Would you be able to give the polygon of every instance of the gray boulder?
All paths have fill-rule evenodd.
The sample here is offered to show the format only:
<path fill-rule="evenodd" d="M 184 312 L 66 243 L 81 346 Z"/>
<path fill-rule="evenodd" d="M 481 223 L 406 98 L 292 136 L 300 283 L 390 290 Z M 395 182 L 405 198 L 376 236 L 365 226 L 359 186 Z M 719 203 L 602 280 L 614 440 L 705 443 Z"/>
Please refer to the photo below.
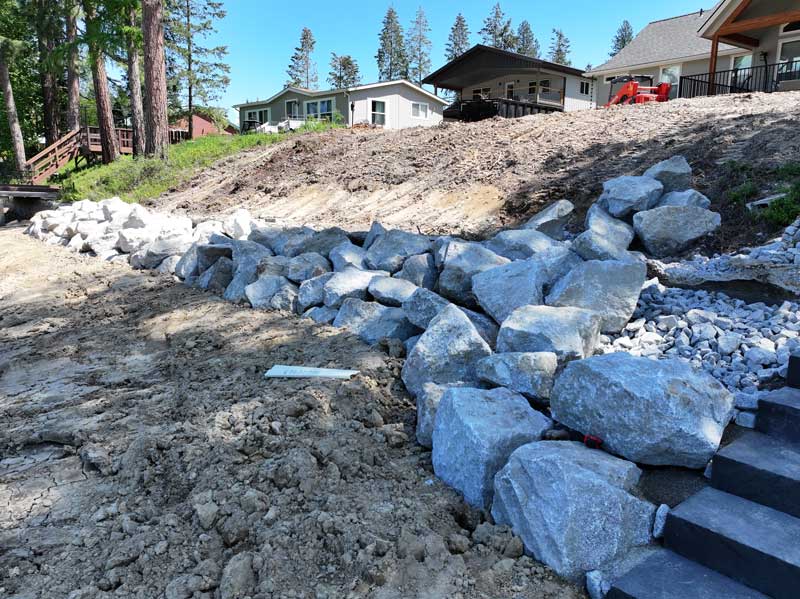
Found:
<path fill-rule="evenodd" d="M 449 388 L 444 393 L 437 408 L 432 439 L 432 462 L 436 476 L 463 494 L 466 501 L 477 508 L 488 509 L 492 502 L 495 474 L 504 466 L 512 452 L 520 446 L 541 439 L 543 433 L 552 426 L 552 420 L 532 409 L 524 397 L 506 389 L 485 390 L 470 388 Z"/>
<path fill-rule="evenodd" d="M 481 359 L 476 366 L 476 370 L 478 377 L 481 381 L 491 385 L 504 387 L 533 399 L 547 400 L 550 396 L 558 364 L 558 359 L 555 353 L 547 352 L 516 352 L 494 354 Z"/>
<path fill-rule="evenodd" d="M 363 248 L 365 251 L 369 249 L 377 238 L 387 232 L 387 229 L 380 224 L 380 223 L 376 221 L 372 223 L 372 224 L 367 234 L 363 244 Z"/>
<path fill-rule="evenodd" d="M 674 256 L 688 249 L 698 240 L 714 232 L 721 224 L 720 214 L 695 206 L 665 206 L 638 213 L 634 216 L 634 229 L 649 253 L 656 257 Z"/>
<path fill-rule="evenodd" d="M 321 306 L 324 302 L 324 285 L 330 280 L 334 273 L 327 273 L 303 282 L 299 287 L 298 298 L 298 308 L 303 311 L 313 306 Z"/>
<path fill-rule="evenodd" d="M 442 396 L 447 389 L 453 387 L 463 387 L 463 383 L 455 383 L 445 386 L 432 383 L 427 383 L 422 386 L 422 390 L 416 398 L 417 413 L 416 434 L 417 441 L 420 445 L 429 449 L 432 448 L 432 438 L 435 421 L 436 412 Z"/>
<path fill-rule="evenodd" d="M 427 329 L 433 318 L 440 313 L 443 308 L 454 304 L 437 294 L 424 288 L 417 288 L 411 296 L 403 302 L 402 307 L 410 321 L 421 329 Z M 499 329 L 491 319 L 484 315 L 460 306 L 456 306 L 470 319 L 479 334 L 490 346 L 494 347 Z"/>
<path fill-rule="evenodd" d="M 663 185 L 658 181 L 650 177 L 622 176 L 605 182 L 603 186 L 603 193 L 598 201 L 600 207 L 606 210 L 612 217 L 623 217 L 631 213 L 650 209 L 656 205 L 663 193 Z"/>
<path fill-rule="evenodd" d="M 327 258 L 318 253 L 310 252 L 301 254 L 290 259 L 288 265 L 287 274 L 287 278 L 294 282 L 299 283 L 331 271 L 331 265 Z"/>
<path fill-rule="evenodd" d="M 303 317 L 312 319 L 314 322 L 324 324 L 332 324 L 334 321 L 338 313 L 337 309 L 324 306 L 316 306 L 307 310 L 303 313 Z"/>
<path fill-rule="evenodd" d="M 244 239 L 235 241 L 233 245 L 232 258 L 234 265 L 234 276 L 224 295 L 225 300 L 237 303 L 246 301 L 245 288 L 257 279 L 259 265 L 262 259 L 273 256 L 271 250 L 255 242 Z"/>
<path fill-rule="evenodd" d="M 692 189 L 688 189 L 683 191 L 673 191 L 664 195 L 659 202 L 657 207 L 668 206 L 695 206 L 706 209 L 710 209 L 711 200 L 700 192 Z"/>
<path fill-rule="evenodd" d="M 369 268 L 388 271 L 393 274 L 401 269 L 406 258 L 410 256 L 427 252 L 431 247 L 431 241 L 428 237 L 395 229 L 380 235 L 370 246 L 366 253 L 365 260 Z"/>
<path fill-rule="evenodd" d="M 628 322 L 636 309 L 639 297 L 647 276 L 646 264 L 638 260 L 620 261 L 607 261 L 591 260 L 578 265 L 555 284 L 545 300 L 548 305 L 561 307 L 570 306 L 595 311 L 600 317 L 602 332 L 620 332 Z"/>
<path fill-rule="evenodd" d="M 180 234 L 161 237 L 143 247 L 140 251 L 132 255 L 131 260 L 131 267 L 139 269 L 154 269 L 164 260 L 170 256 L 183 254 L 189 250 L 193 243 L 189 235 Z"/>
<path fill-rule="evenodd" d="M 417 397 L 425 383 L 449 384 L 461 381 L 468 383 L 477 383 L 475 365 L 478 360 L 492 353 L 491 348 L 481 336 L 467 316 L 456 306 L 451 305 L 443 308 L 439 314 L 433 319 L 408 356 L 402 370 L 402 379 L 411 394 Z"/>
<path fill-rule="evenodd" d="M 254 594 L 257 581 L 257 576 L 253 562 L 253 553 L 247 552 L 242 552 L 232 557 L 223 570 L 219 585 L 219 599 L 243 599 Z"/>
<path fill-rule="evenodd" d="M 211 243 L 209 244 L 201 244 L 196 246 L 197 258 L 197 269 L 199 273 L 203 273 L 209 268 L 221 257 L 231 258 L 233 250 L 231 244 Z"/>
<path fill-rule="evenodd" d="M 651 543 L 651 528 L 655 513 L 655 506 L 630 494 L 642 474 L 635 465 L 597 450 L 590 449 L 577 442 L 542 441 L 523 445 L 511 454 L 507 463 L 495 476 L 492 515 L 496 523 L 510 526 L 521 538 L 527 552 L 565 578 L 577 581 L 587 572 L 619 560 L 632 549 Z"/>
<path fill-rule="evenodd" d="M 324 296 L 324 305 L 331 307 L 340 307 L 344 300 L 351 297 L 364 300 L 367 300 L 367 290 L 370 284 L 375 277 L 387 276 L 388 273 L 376 271 L 364 271 L 353 268 L 349 268 L 343 271 L 335 273 L 323 286 Z"/>
<path fill-rule="evenodd" d="M 477 307 L 477 302 L 472 290 L 472 279 L 474 275 L 489 269 L 509 263 L 509 259 L 498 255 L 487 248 L 475 243 L 452 241 L 447 244 L 444 260 L 444 267 L 439 278 L 439 292 L 445 297 L 453 301 L 471 308 Z"/>
<path fill-rule="evenodd" d="M 349 238 L 344 230 L 336 227 L 332 227 L 309 235 L 302 234 L 294 236 L 283 244 L 281 253 L 286 256 L 291 258 L 306 253 L 315 253 L 320 254 L 324 257 L 328 257 L 332 249 L 344 243 L 349 242 Z"/>
<path fill-rule="evenodd" d="M 528 229 L 502 231 L 483 244 L 496 254 L 512 260 L 523 260 L 541 252 L 562 246 L 561 242 L 555 240 L 548 235 L 537 230 Z"/>
<path fill-rule="evenodd" d="M 385 305 L 390 306 L 399 307 L 412 296 L 419 287 L 405 280 L 387 277 L 380 277 L 372 280 L 368 288 L 368 292 L 379 302 Z"/>
<path fill-rule="evenodd" d="M 144 227 L 142 228 L 135 228 L 123 229 L 118 232 L 118 239 L 115 247 L 124 253 L 134 253 L 154 241 L 159 236 L 160 230 L 156 227 Z"/>
<path fill-rule="evenodd" d="M 199 275 L 198 262 L 198 244 L 194 243 L 182 256 L 176 265 L 175 268 L 174 274 L 182 279 Z"/>
<path fill-rule="evenodd" d="M 248 237 L 249 240 L 254 241 L 272 250 L 275 254 L 282 255 L 285 245 L 291 241 L 296 243 L 302 238 L 310 237 L 316 232 L 308 227 L 291 227 L 287 228 L 277 227 L 253 228 Z"/>
<path fill-rule="evenodd" d="M 715 379 L 706 373 L 693 370 L 688 363 L 676 359 L 656 361 L 622 352 L 608 354 L 570 363 L 556 382 L 551 397 L 551 410 L 556 420 L 573 429 L 600 437 L 608 450 L 638 463 L 703 468 L 717 450 L 724 430 L 733 413 L 733 396 Z"/>
<path fill-rule="evenodd" d="M 346 328 L 370 344 L 375 344 L 383 338 L 393 338 L 403 341 L 419 333 L 418 329 L 409 322 L 401 308 L 390 308 L 374 302 L 367 302 L 354 298 L 349 298 L 344 300 L 332 325 Z"/>
<path fill-rule="evenodd" d="M 270 275 L 288 277 L 288 272 L 290 261 L 290 259 L 284 256 L 277 255 L 275 256 L 267 256 L 261 259 L 258 264 L 257 273 L 258 276 L 265 275 Z"/>
<path fill-rule="evenodd" d="M 553 352 L 562 360 L 581 359 L 591 355 L 598 344 L 601 320 L 599 315 L 589 310 L 571 307 L 525 306 L 516 310 L 503 322 L 498 336 L 497 349 L 498 353 L 519 352 Z"/>
<path fill-rule="evenodd" d="M 574 210 L 574 206 L 570 201 L 561 199 L 555 202 L 532 217 L 523 227 L 525 229 L 532 229 L 543 233 L 555 239 L 562 240 L 565 238 L 565 228 L 569 221 Z"/>
<path fill-rule="evenodd" d="M 218 259 L 212 266 L 202 273 L 195 283 L 196 287 L 220 294 L 223 293 L 230 283 L 233 277 L 233 263 L 231 259 L 223 256 Z"/>
<path fill-rule="evenodd" d="M 270 305 L 273 309 L 278 310 L 295 313 L 299 313 L 298 302 L 298 287 L 292 283 L 281 287 L 276 293 L 270 301 Z"/>
<path fill-rule="evenodd" d="M 404 262 L 400 271 L 394 275 L 394 277 L 408 281 L 419 287 L 423 287 L 432 290 L 435 286 L 438 279 L 438 273 L 433 256 L 429 252 L 408 257 Z"/>
<path fill-rule="evenodd" d="M 662 183 L 665 193 L 676 191 L 683 191 L 689 189 L 692 184 L 692 170 L 686 159 L 682 156 L 676 155 L 649 168 L 644 174 L 645 177 L 650 177 Z"/>
<path fill-rule="evenodd" d="M 282 276 L 265 274 L 260 277 L 254 282 L 245 287 L 245 296 L 253 308 L 276 309 L 287 309 L 276 307 L 283 305 L 281 299 L 276 300 L 273 306 L 273 300 L 278 293 L 282 292 L 282 297 L 286 297 L 287 291 L 293 292 L 296 299 L 297 291 L 297 287 L 291 283 L 288 279 Z M 290 297 L 293 293 L 287 293 Z"/>
<path fill-rule="evenodd" d="M 341 244 L 331 250 L 329 257 L 335 271 L 341 271 L 349 267 L 361 269 L 365 269 L 365 250 L 349 242 Z"/>
<path fill-rule="evenodd" d="M 492 348 L 496 347 L 496 342 L 499 331 L 499 326 L 488 316 L 472 310 L 458 306 L 458 307 L 469 319 L 475 327 L 479 334 L 487 343 Z"/>
<path fill-rule="evenodd" d="M 571 245 L 572 251 L 579 255 L 583 260 L 623 260 L 627 259 L 628 253 L 626 249 L 615 244 L 612 239 L 603 236 L 593 230 L 587 230 L 574 239 Z"/>
<path fill-rule="evenodd" d="M 162 261 L 156 269 L 158 273 L 171 275 L 174 274 L 176 266 L 181 261 L 181 256 L 177 255 L 175 256 L 171 256 Z"/>

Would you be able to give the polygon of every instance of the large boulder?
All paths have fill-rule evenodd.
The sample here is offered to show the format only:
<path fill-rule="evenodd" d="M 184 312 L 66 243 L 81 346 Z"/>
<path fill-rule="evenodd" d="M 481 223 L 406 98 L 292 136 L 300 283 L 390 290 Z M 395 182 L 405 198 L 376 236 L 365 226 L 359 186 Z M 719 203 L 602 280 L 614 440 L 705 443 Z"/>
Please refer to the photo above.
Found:
<path fill-rule="evenodd" d="M 720 214 L 695 206 L 664 206 L 637 213 L 634 217 L 634 229 L 649 253 L 656 257 L 674 256 L 688 249 L 698 240 L 714 232 L 721 224 Z"/>
<path fill-rule="evenodd" d="M 299 286 L 298 306 L 301 311 L 306 311 L 309 307 L 322 306 L 324 302 L 324 286 L 334 275 L 334 273 L 327 273 L 305 281 Z"/>
<path fill-rule="evenodd" d="M 411 394 L 417 397 L 425 383 L 449 384 L 461 381 L 467 383 L 477 383 L 476 363 L 479 359 L 491 354 L 492 350 L 466 315 L 456 306 L 445 306 L 433 319 L 408 356 L 402 370 L 402 379 Z"/>
<path fill-rule="evenodd" d="M 349 267 L 360 269 L 365 269 L 365 250 L 348 241 L 333 248 L 330 252 L 329 257 L 335 271 L 342 271 Z"/>
<path fill-rule="evenodd" d="M 297 294 L 297 287 L 291 283 L 288 279 L 282 276 L 272 275 L 265 274 L 261 276 L 254 282 L 245 287 L 245 296 L 253 308 L 276 309 L 281 309 L 282 302 L 277 301 L 273 305 L 273 300 L 277 294 L 287 288 Z"/>
<path fill-rule="evenodd" d="M 408 281 L 419 287 L 423 287 L 432 290 L 435 286 L 438 279 L 438 270 L 435 265 L 435 261 L 433 257 L 429 252 L 408 257 L 404 262 L 401 270 L 394 275 L 394 277 Z"/>
<path fill-rule="evenodd" d="M 562 243 L 537 230 L 527 229 L 501 231 L 483 244 L 496 254 L 512 260 L 523 260 L 541 252 L 558 247 L 562 247 Z"/>
<path fill-rule="evenodd" d="M 131 256 L 131 267 L 139 269 L 155 269 L 162 261 L 171 256 L 182 254 L 189 250 L 193 242 L 190 235 L 183 234 L 160 237 Z"/>
<path fill-rule="evenodd" d="M 194 283 L 196 287 L 220 294 L 223 293 L 230 283 L 233 277 L 233 263 L 231 259 L 223 256 L 218 259 L 212 266 L 202 273 L 198 279 Z"/>
<path fill-rule="evenodd" d="M 349 298 L 344 300 L 333 323 L 337 327 L 344 327 L 356 334 L 369 344 L 375 344 L 384 338 L 393 338 L 403 341 L 419 333 L 418 329 L 409 322 L 402 309 L 387 307 L 375 302 L 367 302 L 354 298 Z"/>
<path fill-rule="evenodd" d="M 387 229 L 377 221 L 376 221 L 372 223 L 370 228 L 366 236 L 362 248 L 367 251 L 372 245 L 378 237 L 386 233 Z"/>
<path fill-rule="evenodd" d="M 548 400 L 553 386 L 558 365 L 558 359 L 555 353 L 549 352 L 515 352 L 494 354 L 481 359 L 476 366 L 477 376 L 481 381 L 490 385 L 504 387 L 533 399 L 542 400 Z"/>
<path fill-rule="evenodd" d="M 242 240 L 246 240 L 252 231 L 254 224 L 254 220 L 247 209 L 240 208 L 226 218 L 223 222 L 223 232 L 234 239 Z"/>
<path fill-rule="evenodd" d="M 620 332 L 628 322 L 635 311 L 639 297 L 647 276 L 647 269 L 645 263 L 639 260 L 617 261 L 607 261 L 591 260 L 578 265 L 556 283 L 546 298 L 546 304 L 553 306 L 570 306 L 594 311 L 600 316 L 602 332 Z"/>
<path fill-rule="evenodd" d="M 196 246 L 197 258 L 197 269 L 200 274 L 209 268 L 221 257 L 232 258 L 232 245 L 221 243 L 210 243 L 208 244 L 200 244 Z"/>
<path fill-rule="evenodd" d="M 606 210 L 612 217 L 624 217 L 631 213 L 649 209 L 656 205 L 664 191 L 663 185 L 658 181 L 650 177 L 623 176 L 604 182 L 603 187 L 603 193 L 598 201 L 600 207 Z"/>
<path fill-rule="evenodd" d="M 516 310 L 503 322 L 498 336 L 497 349 L 498 353 L 519 352 L 553 352 L 562 360 L 579 359 L 591 356 L 598 343 L 601 319 L 597 313 L 584 309 L 571 307 L 525 306 Z"/>
<path fill-rule="evenodd" d="M 303 235 L 295 236 L 284 244 L 281 253 L 286 256 L 291 258 L 306 253 L 317 253 L 327 258 L 332 249 L 350 240 L 345 231 L 337 227 L 333 227 L 308 235 Z"/>
<path fill-rule="evenodd" d="M 278 227 L 261 227 L 252 229 L 248 239 L 256 242 L 267 247 L 277 254 L 282 255 L 284 247 L 290 241 L 301 238 L 312 236 L 316 232 L 308 227 L 290 227 L 286 228 Z"/>
<path fill-rule="evenodd" d="M 224 295 L 225 300 L 237 303 L 246 301 L 245 288 L 257 279 L 259 265 L 262 259 L 273 256 L 271 250 L 258 243 L 244 239 L 234 241 L 232 248 L 232 258 L 234 265 L 234 276 Z"/>
<path fill-rule="evenodd" d="M 353 297 L 354 298 L 365 300 L 367 299 L 367 290 L 370 284 L 376 277 L 387 276 L 388 273 L 377 271 L 365 271 L 352 268 L 347 268 L 346 270 L 336 273 L 323 285 L 324 297 L 324 304 L 329 307 L 340 307 L 345 299 Z"/>
<path fill-rule="evenodd" d="M 695 206 L 706 209 L 710 209 L 711 200 L 700 192 L 692 189 L 688 189 L 683 191 L 675 191 L 667 193 L 660 200 L 657 207 L 668 206 Z"/>
<path fill-rule="evenodd" d="M 365 261 L 369 268 L 388 271 L 393 274 L 401 269 L 406 258 L 410 256 L 427 252 L 431 247 L 431 241 L 428 237 L 395 229 L 384 233 L 378 236 L 366 252 Z"/>
<path fill-rule="evenodd" d="M 495 476 L 492 515 L 496 523 L 510 526 L 521 538 L 527 552 L 565 578 L 578 581 L 587 571 L 598 569 L 625 556 L 631 549 L 650 543 L 656 507 L 631 493 L 641 474 L 635 465 L 598 450 L 590 449 L 577 442 L 541 441 L 521 446 L 512 453 L 507 463 Z"/>
<path fill-rule="evenodd" d="M 472 291 L 472 279 L 474 275 L 497 266 L 501 266 L 510 262 L 508 258 L 502 257 L 480 244 L 456 241 L 452 241 L 447 244 L 443 260 L 443 269 L 439 278 L 439 292 L 445 297 L 455 302 L 473 308 L 478 306 L 477 302 Z"/>
<path fill-rule="evenodd" d="M 372 280 L 368 288 L 369 293 L 379 302 L 388 306 L 399 307 L 412 296 L 418 287 L 412 283 L 402 279 L 386 277 L 380 277 Z"/>
<path fill-rule="evenodd" d="M 565 235 L 565 228 L 574 210 L 574 206 L 570 201 L 562 199 L 555 202 L 532 217 L 523 227 L 525 229 L 532 229 L 543 233 L 555 239 L 564 239 Z"/>
<path fill-rule="evenodd" d="M 434 317 L 440 313 L 442 309 L 453 304 L 441 296 L 427 289 L 418 288 L 402 303 L 402 307 L 411 322 L 421 329 L 427 329 Z M 479 334 L 490 346 L 494 347 L 499 329 L 492 319 L 484 315 L 460 306 L 456 306 L 470 319 Z"/>
<path fill-rule="evenodd" d="M 308 318 L 317 323 L 324 324 L 332 324 L 338 314 L 338 310 L 335 308 L 331 308 L 324 306 L 315 306 L 303 312 L 303 317 Z"/>
<path fill-rule="evenodd" d="M 196 276 L 199 274 L 198 265 L 198 251 L 197 253 L 198 244 L 196 241 L 182 256 L 176 265 L 175 268 L 174 274 L 182 279 Z"/>
<path fill-rule="evenodd" d="M 307 252 L 294 257 L 289 260 L 287 272 L 287 278 L 296 283 L 301 283 L 304 281 L 326 273 L 331 271 L 331 265 L 327 258 L 315 252 Z"/>
<path fill-rule="evenodd" d="M 683 156 L 676 155 L 649 168 L 644 174 L 645 177 L 649 177 L 659 181 L 663 185 L 664 193 L 676 191 L 683 191 L 689 189 L 692 184 L 692 168 Z"/>
<path fill-rule="evenodd" d="M 416 431 L 416 436 L 417 440 L 420 445 L 429 449 L 432 448 L 432 438 L 435 421 L 436 411 L 443 395 L 446 390 L 451 387 L 460 387 L 465 386 L 461 383 L 454 383 L 446 386 L 432 383 L 425 383 L 422 388 L 416 399 L 417 414 Z"/>
<path fill-rule="evenodd" d="M 571 250 L 585 260 L 623 260 L 628 259 L 628 253 L 626 249 L 615 244 L 610 238 L 602 236 L 594 230 L 590 230 L 585 231 L 573 240 L 571 246 Z"/>
<path fill-rule="evenodd" d="M 524 397 L 507 389 L 486 390 L 471 388 L 449 388 L 443 395 L 437 409 L 432 439 L 432 462 L 436 476 L 463 494 L 466 501 L 477 508 L 487 509 L 491 506 L 494 489 L 494 476 L 505 464 L 512 452 L 522 445 L 541 439 L 543 433 L 552 426 L 552 420 L 532 409 Z"/>
<path fill-rule="evenodd" d="M 128 229 L 121 229 L 118 234 L 118 238 L 116 246 L 121 252 L 131 254 L 136 252 L 153 242 L 159 235 L 159 231 L 153 228 L 132 228 Z"/>
<path fill-rule="evenodd" d="M 288 278 L 289 267 L 291 259 L 280 255 L 274 256 L 264 256 L 259 262 L 257 270 L 258 276 L 269 275 L 282 276 Z"/>
<path fill-rule="evenodd" d="M 733 396 L 715 379 L 706 373 L 693 370 L 688 363 L 676 359 L 656 361 L 622 352 L 608 354 L 570 363 L 556 382 L 551 397 L 551 407 L 554 418 L 570 428 L 599 437 L 608 450 L 638 463 L 703 468 L 717 450 L 725 427 L 732 416 Z"/>
<path fill-rule="evenodd" d="M 635 235 L 633 228 L 625 222 L 615 218 L 610 215 L 598 205 L 594 204 L 589 209 L 585 222 L 587 230 L 576 238 L 571 245 L 572 250 L 587 260 L 599 259 L 603 260 L 610 259 L 619 259 L 623 258 Z"/>

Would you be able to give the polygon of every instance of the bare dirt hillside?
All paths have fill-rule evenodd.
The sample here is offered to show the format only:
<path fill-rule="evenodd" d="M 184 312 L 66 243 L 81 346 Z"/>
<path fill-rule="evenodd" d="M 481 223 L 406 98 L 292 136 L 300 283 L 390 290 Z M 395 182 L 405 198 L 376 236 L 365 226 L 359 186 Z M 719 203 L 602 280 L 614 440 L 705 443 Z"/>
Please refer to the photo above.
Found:
<path fill-rule="evenodd" d="M 522 555 L 522 543 L 504 528 L 489 526 L 431 473 L 430 453 L 416 446 L 413 433 L 415 411 L 397 376 L 401 361 L 364 345 L 354 335 L 279 313 L 245 309 L 159 276 L 72 254 L 24 236 L 20 227 L 0 230 L 0 480 L 0 597 L 18 599 L 106 599 L 115 598 L 218 599 L 461 598 L 579 598 L 583 592 L 555 577 L 547 568 Z M 351 381 L 263 380 L 262 373 L 274 363 L 359 369 L 362 373 Z"/>
<path fill-rule="evenodd" d="M 341 225 L 349 229 L 366 228 L 376 217 L 387 224 L 427 233 L 463 231 L 476 233 L 509 224 L 535 212 L 554 199 L 568 198 L 584 209 L 596 198 L 605 179 L 624 174 L 639 174 L 653 163 L 681 152 L 688 158 L 696 173 L 695 186 L 713 199 L 713 208 L 722 211 L 725 223 L 718 239 L 722 247 L 753 241 L 754 228 L 748 226 L 743 239 L 738 236 L 744 208 L 728 203 L 725 192 L 749 177 L 768 188 L 770 181 L 758 179 L 771 167 L 800 157 L 800 92 L 679 100 L 664 104 L 535 116 L 514 120 L 496 119 L 473 124 L 449 123 L 435 128 L 387 132 L 342 130 L 296 137 L 266 149 L 258 149 L 218 163 L 188 184 L 151 203 L 159 208 L 206 216 L 222 215 L 244 206 L 258 216 L 314 225 Z"/>

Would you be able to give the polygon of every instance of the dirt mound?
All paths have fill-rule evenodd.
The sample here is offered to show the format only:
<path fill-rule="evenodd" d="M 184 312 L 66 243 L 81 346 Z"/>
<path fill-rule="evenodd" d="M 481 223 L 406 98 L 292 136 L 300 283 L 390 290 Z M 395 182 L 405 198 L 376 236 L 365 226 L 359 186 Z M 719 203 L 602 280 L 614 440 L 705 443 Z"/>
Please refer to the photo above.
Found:
<path fill-rule="evenodd" d="M 341 130 L 304 136 L 223 161 L 197 178 L 186 188 L 177 190 L 151 203 L 161 209 L 182 211 L 204 216 L 225 214 L 244 206 L 256 215 L 283 221 L 342 226 L 351 229 L 367 227 L 374 218 L 399 227 L 431 233 L 463 231 L 475 233 L 510 224 L 538 211 L 544 204 L 565 197 L 584 209 L 597 198 L 604 180 L 622 174 L 638 174 L 654 163 L 678 153 L 686 155 L 696 172 L 695 187 L 713 199 L 712 208 L 723 213 L 724 226 L 718 238 L 719 249 L 754 240 L 762 225 L 748 223 L 743 231 L 744 207 L 727 202 L 726 191 L 739 184 L 745 171 L 757 180 L 771 168 L 800 154 L 800 139 L 796 134 L 800 108 L 800 91 L 697 99 L 613 109 L 533 116 L 515 120 L 496 119 L 472 124 L 447 123 L 435 128 L 385 132 Z"/>
<path fill-rule="evenodd" d="M 0 236 L 0 440 L 0 597 L 44 599 L 165 596 L 169 599 L 292 598 L 583 597 L 583 593 L 522 554 L 521 542 L 506 529 L 488 525 L 432 474 L 429 453 L 414 444 L 414 408 L 398 379 L 400 361 L 370 348 L 343 331 L 274 313 L 241 308 L 154 274 L 138 272 L 42 244 L 7 227 Z M 352 381 L 264 380 L 261 374 L 274 363 L 359 369 L 362 373 Z"/>

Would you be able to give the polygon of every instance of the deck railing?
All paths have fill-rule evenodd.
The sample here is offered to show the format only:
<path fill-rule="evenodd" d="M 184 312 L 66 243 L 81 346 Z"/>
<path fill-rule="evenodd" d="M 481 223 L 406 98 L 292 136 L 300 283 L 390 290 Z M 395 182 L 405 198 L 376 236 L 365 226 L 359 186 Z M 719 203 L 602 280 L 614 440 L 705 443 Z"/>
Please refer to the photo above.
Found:
<path fill-rule="evenodd" d="M 479 99 L 488 100 L 509 100 L 519 102 L 535 104 L 563 105 L 564 95 L 564 90 L 556 88 L 543 88 L 538 88 L 537 93 L 513 93 L 510 98 L 507 94 L 500 93 L 498 94 L 491 94 L 487 96 L 483 96 Z M 471 98 L 464 98 L 464 101 L 471 100 L 477 100 L 478 98 L 469 97 Z"/>
<path fill-rule="evenodd" d="M 800 60 L 795 61 L 771 64 L 680 77 L 679 97 L 684 98 L 754 92 L 772 92 L 780 90 L 783 82 L 800 80 Z"/>

